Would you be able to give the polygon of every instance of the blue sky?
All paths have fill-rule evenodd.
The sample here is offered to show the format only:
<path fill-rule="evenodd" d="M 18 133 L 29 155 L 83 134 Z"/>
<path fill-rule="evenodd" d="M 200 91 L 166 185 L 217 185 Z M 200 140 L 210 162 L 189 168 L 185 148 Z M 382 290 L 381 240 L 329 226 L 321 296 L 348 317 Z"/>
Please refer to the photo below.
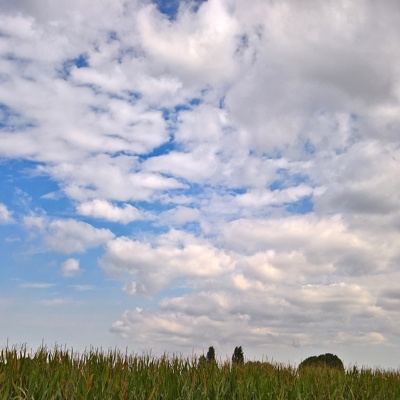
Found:
<path fill-rule="evenodd" d="M 94 7 L 89 1 L 11 0 L 0 5 L 0 346 L 25 343 L 31 346 L 62 344 L 82 350 L 91 346 L 128 348 L 136 352 L 201 354 L 212 344 L 222 359 L 240 344 L 248 358 L 267 358 L 294 364 L 309 356 L 327 352 L 338 354 L 344 363 L 397 368 L 400 343 L 400 249 L 400 181 L 399 166 L 400 56 L 398 48 L 400 7 L 388 0 L 375 5 L 360 1 L 295 2 L 223 0 L 193 1 L 103 0 Z"/>

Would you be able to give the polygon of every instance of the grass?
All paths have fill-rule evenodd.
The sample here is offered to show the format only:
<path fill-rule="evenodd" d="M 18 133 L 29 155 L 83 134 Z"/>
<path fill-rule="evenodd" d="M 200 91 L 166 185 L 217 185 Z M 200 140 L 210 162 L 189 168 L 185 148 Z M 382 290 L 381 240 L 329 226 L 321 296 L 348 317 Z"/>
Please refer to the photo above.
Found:
<path fill-rule="evenodd" d="M 14 347 L 0 350 L 0 400 L 28 399 L 30 400 L 81 399 L 172 400 L 208 399 L 212 400 L 225 399 L 274 399 L 336 399 L 400 399 L 400 371 L 390 371 L 353 368 L 343 373 L 339 371 L 325 368 L 306 368 L 299 373 L 296 368 L 279 364 L 255 362 L 236 365 L 229 362 L 208 364 L 200 367 L 196 358 L 189 359 L 165 356 L 158 358 L 147 355 L 138 356 L 114 350 L 106 352 L 93 349 L 82 354 L 77 354 L 70 350 L 60 348 L 48 349 L 43 347 L 32 353 L 28 352 L 26 347 L 19 348 Z"/>

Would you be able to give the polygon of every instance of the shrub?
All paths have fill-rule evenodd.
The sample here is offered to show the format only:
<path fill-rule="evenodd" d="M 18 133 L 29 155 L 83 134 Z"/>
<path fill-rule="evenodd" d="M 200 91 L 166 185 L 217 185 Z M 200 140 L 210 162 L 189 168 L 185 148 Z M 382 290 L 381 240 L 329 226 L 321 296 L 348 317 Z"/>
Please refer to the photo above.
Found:
<path fill-rule="evenodd" d="M 343 363 L 338 356 L 330 353 L 327 353 L 322 355 L 316 356 L 312 356 L 306 359 L 300 363 L 299 368 L 300 369 L 307 367 L 326 367 L 340 370 L 340 371 L 344 372 L 344 367 Z"/>

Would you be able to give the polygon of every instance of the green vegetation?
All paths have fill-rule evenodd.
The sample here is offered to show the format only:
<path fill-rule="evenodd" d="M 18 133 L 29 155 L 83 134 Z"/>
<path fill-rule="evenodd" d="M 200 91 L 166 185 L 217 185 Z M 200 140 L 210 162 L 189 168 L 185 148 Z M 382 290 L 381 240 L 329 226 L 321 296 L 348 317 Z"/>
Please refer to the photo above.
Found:
<path fill-rule="evenodd" d="M 92 350 L 80 355 L 66 349 L 58 348 L 51 350 L 42 347 L 31 355 L 25 348 L 8 348 L 0 351 L 0 400 L 28 399 L 33 400 L 47 400 L 66 399 L 70 400 L 93 399 L 105 400 L 110 399 L 144 400 L 237 399 L 295 399 L 400 399 L 400 372 L 352 368 L 344 373 L 335 368 L 330 368 L 322 365 L 306 368 L 299 374 L 297 368 L 264 362 L 247 362 L 243 363 L 219 362 L 200 363 L 197 358 L 189 359 L 163 356 L 159 358 L 125 354 L 115 350 L 106 352 Z"/>
<path fill-rule="evenodd" d="M 234 352 L 232 356 L 232 362 L 235 363 L 243 364 L 244 362 L 244 354 L 241 346 L 237 347 L 235 347 Z"/>
<path fill-rule="evenodd" d="M 306 359 L 299 365 L 299 369 L 302 370 L 309 367 L 322 367 L 333 368 L 343 372 L 345 371 L 343 363 L 338 356 L 334 355 L 330 353 L 327 353 L 319 356 L 313 356 Z"/>
<path fill-rule="evenodd" d="M 210 346 L 212 347 L 209 347 L 206 358 L 207 362 L 208 363 L 212 363 L 216 361 L 215 358 L 215 351 L 214 347 Z"/>

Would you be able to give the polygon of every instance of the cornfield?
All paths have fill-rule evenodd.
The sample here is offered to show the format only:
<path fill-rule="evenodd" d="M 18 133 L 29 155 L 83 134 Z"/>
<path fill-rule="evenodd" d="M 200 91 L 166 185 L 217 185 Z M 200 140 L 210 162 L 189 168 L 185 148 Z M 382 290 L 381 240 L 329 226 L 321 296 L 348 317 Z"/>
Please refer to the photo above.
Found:
<path fill-rule="evenodd" d="M 229 361 L 200 364 L 196 358 L 187 358 L 165 355 L 161 357 L 155 357 L 148 355 L 134 355 L 115 350 L 104 351 L 95 349 L 79 354 L 67 349 L 57 347 L 50 349 L 43 347 L 34 352 L 29 351 L 23 346 L 3 349 L 0 353 L 0 400 L 25 399 L 33 400 L 82 399 L 158 400 L 223 399 L 250 399 L 254 400 L 279 399 L 400 399 L 400 371 L 389 370 L 353 368 L 344 372 L 327 368 L 309 368 L 299 371 L 294 367 L 264 362 L 250 362 L 242 364 L 233 364 Z"/>

